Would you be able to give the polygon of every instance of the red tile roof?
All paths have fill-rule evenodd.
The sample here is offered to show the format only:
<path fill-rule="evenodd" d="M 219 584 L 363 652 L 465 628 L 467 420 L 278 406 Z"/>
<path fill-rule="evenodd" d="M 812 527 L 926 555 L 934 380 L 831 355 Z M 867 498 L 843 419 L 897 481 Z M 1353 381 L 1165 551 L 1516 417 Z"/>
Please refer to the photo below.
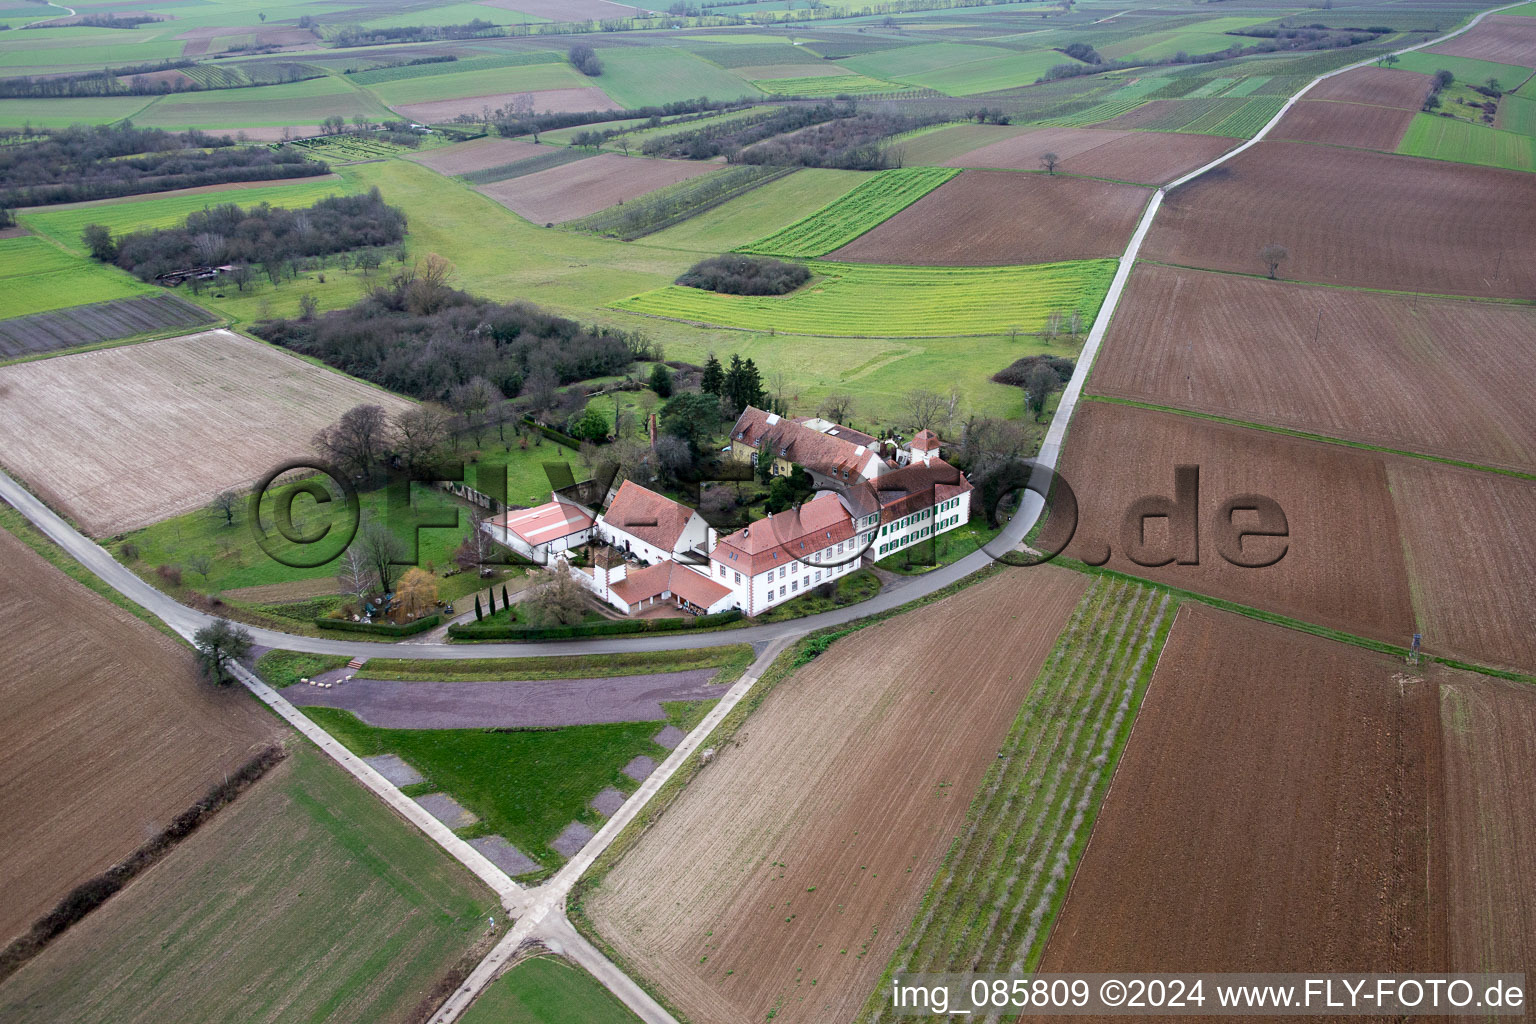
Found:
<path fill-rule="evenodd" d="M 669 560 L 652 566 L 632 571 L 625 578 L 611 587 L 612 593 L 631 606 L 669 591 L 696 606 L 707 609 L 732 593 L 729 589 L 693 570 Z"/>
<path fill-rule="evenodd" d="M 492 520 L 492 525 L 506 529 L 531 545 L 541 545 L 592 528 L 593 518 L 574 506 L 563 502 L 553 501 L 533 508 L 521 510 L 510 510 Z"/>
<path fill-rule="evenodd" d="M 871 449 L 830 434 L 824 434 L 803 424 L 748 406 L 738 419 L 731 432 L 731 439 L 761 450 L 765 444 L 773 456 L 782 458 L 828 477 L 851 481 L 860 478 L 871 463 L 874 453 Z"/>
<path fill-rule="evenodd" d="M 673 552 L 694 511 L 688 507 L 626 479 L 622 483 L 615 497 L 602 516 L 604 523 L 665 551 Z"/>
<path fill-rule="evenodd" d="M 854 537 L 853 521 L 836 494 L 823 492 L 797 509 L 777 514 L 721 539 L 711 554 L 711 560 L 747 575 L 755 575 L 796 559 L 805 560 L 818 551 Z"/>
<path fill-rule="evenodd" d="M 916 451 L 932 451 L 940 448 L 940 441 L 937 435 L 929 430 L 925 429 L 918 432 L 913 438 L 909 447 Z"/>
<path fill-rule="evenodd" d="M 973 486 L 959 470 L 941 459 L 935 459 L 928 463 L 915 462 L 898 470 L 883 475 L 868 486 L 877 488 L 881 507 L 881 523 L 889 523 L 972 490 Z"/>

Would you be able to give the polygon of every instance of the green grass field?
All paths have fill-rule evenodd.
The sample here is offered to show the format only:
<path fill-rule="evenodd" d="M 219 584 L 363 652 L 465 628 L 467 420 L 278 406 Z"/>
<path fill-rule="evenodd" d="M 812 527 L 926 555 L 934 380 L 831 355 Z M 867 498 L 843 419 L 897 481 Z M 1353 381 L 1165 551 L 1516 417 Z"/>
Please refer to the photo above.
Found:
<path fill-rule="evenodd" d="M 1044 50 L 1011 54 L 974 61 L 919 75 L 901 76 L 902 81 L 954 96 L 965 96 L 1032 85 L 1054 65 L 1074 63 L 1071 59 L 1055 51 Z"/>
<path fill-rule="evenodd" d="M 164 97 L 132 117 L 142 127 L 232 129 L 270 126 L 319 124 L 327 116 L 339 115 L 349 120 L 356 115 L 365 115 L 378 121 L 395 116 L 367 92 L 354 88 L 339 77 L 327 77 L 298 82 L 252 88 L 176 94 Z"/>
<path fill-rule="evenodd" d="M 1008 964 L 1033 969 L 1080 858 L 1174 617 L 1176 602 L 1152 587 L 1100 578 L 1084 596 L 1035 680 L 996 761 L 973 798 L 965 832 L 958 837 L 930 887 L 911 930 L 887 966 L 887 976 L 894 972 L 1003 969 Z M 858 1019 L 866 1022 L 895 1020 L 881 985 Z"/>
<path fill-rule="evenodd" d="M 838 61 L 837 65 L 874 78 L 909 79 L 975 61 L 1017 55 L 1012 51 L 998 47 L 954 42 L 941 42 L 912 45 L 860 54 Z M 1069 59 L 1059 55 L 1062 61 Z"/>
<path fill-rule="evenodd" d="M 882 171 L 839 199 L 779 231 L 741 247 L 739 251 L 757 254 L 805 258 L 824 255 L 852 241 L 959 174 L 959 169 L 915 167 Z"/>
<path fill-rule="evenodd" d="M 764 92 L 777 95 L 815 97 L 831 97 L 843 94 L 890 92 L 902 89 L 902 85 L 861 75 L 847 75 L 796 77 L 753 81 L 754 85 Z"/>
<path fill-rule="evenodd" d="M 1527 136 L 1536 137 L 1536 98 L 1527 98 L 1522 95 L 1506 94 L 1501 100 L 1496 120 L 1499 128 Z"/>
<path fill-rule="evenodd" d="M 331 708 L 303 708 L 304 712 L 354 752 L 363 756 L 396 752 L 428 780 L 406 790 L 412 795 L 442 790 L 480 817 L 481 822 L 460 832 L 465 835 L 499 834 L 550 871 L 564 859 L 547 845 L 574 819 L 598 828 L 604 819 L 586 805 L 607 785 L 630 794 L 638 785 L 620 771 L 633 757 L 643 754 L 662 760 L 668 752 L 649 740 L 663 727 L 661 722 L 636 722 L 523 730 L 458 729 L 412 730 L 379 729 L 366 725 L 349 711 Z M 681 714 L 692 705 L 672 705 Z"/>
<path fill-rule="evenodd" d="M 1395 68 L 1431 75 L 1442 69 L 1451 72 L 1458 81 L 1479 85 L 1484 85 L 1489 77 L 1496 78 L 1504 89 L 1513 89 L 1529 77 L 1536 66 L 1536 55 L 1532 55 L 1532 64 L 1528 66 L 1519 66 L 1463 57 L 1420 51 L 1402 54 Z"/>
<path fill-rule="evenodd" d="M 293 209 L 308 206 L 326 197 L 358 191 L 344 172 L 339 176 L 307 179 L 290 184 L 210 191 L 190 190 L 170 195 L 145 195 L 44 208 L 20 216 L 21 222 L 34 231 L 78 252 L 85 252 L 80 237 L 85 226 L 95 223 L 106 225 L 115 235 L 142 229 L 165 228 L 182 224 L 188 215 L 214 205 L 233 203 L 246 207 L 265 202 L 273 206 Z"/>
<path fill-rule="evenodd" d="M 933 268 L 815 262 L 810 265 L 817 277 L 799 290 L 783 296 L 735 296 L 672 285 L 623 300 L 617 307 L 640 313 L 752 330 L 839 336 L 913 337 L 1038 331 L 1052 311 L 1080 310 L 1086 321 L 1095 316 L 1116 264 L 1111 259 L 1015 267 L 971 268 Z"/>
<path fill-rule="evenodd" d="M 295 742 L 290 758 L 78 927 L 71 929 L 0 987 L 0 1017 L 16 1024 L 67 1020 L 81 1024 L 133 1024 L 174 1020 L 366 1024 L 405 1020 L 447 969 L 474 945 L 486 929 L 486 914 L 500 910 L 494 895 L 442 851 L 308 745 Z"/>
<path fill-rule="evenodd" d="M 823 207 L 835 201 L 872 176 L 867 172 L 807 168 L 767 184 L 721 206 L 642 239 L 644 245 L 700 252 L 724 252 L 781 230 L 801 217 L 801 211 Z"/>
<path fill-rule="evenodd" d="M 60 129 L 78 123 L 99 124 L 110 123 L 134 116 L 156 101 L 155 97 L 130 96 L 118 97 L 46 99 L 0 99 L 0 128 L 17 129 L 30 125 L 34 128 Z"/>
<path fill-rule="evenodd" d="M 1436 159 L 1526 171 L 1536 170 L 1536 137 L 1474 124 L 1450 118 L 1420 113 L 1414 117 L 1398 148 L 1399 153 Z"/>
<path fill-rule="evenodd" d="M 557 63 L 546 63 L 485 69 L 459 73 L 407 78 L 368 86 L 368 90 L 383 103 L 390 106 L 499 94 L 545 90 L 583 88 L 602 85 L 602 78 L 592 79 L 581 74 L 563 60 Z"/>
<path fill-rule="evenodd" d="M 588 82 L 600 87 L 616 102 L 628 109 L 705 96 L 715 99 L 733 99 L 743 96 L 758 96 L 763 94 L 747 81 L 686 51 L 668 47 L 608 47 L 598 52 L 604 68 L 601 76 Z"/>
<path fill-rule="evenodd" d="M 141 284 L 126 274 L 63 251 L 40 237 L 23 236 L 0 239 L 0 320 L 84 304 L 153 293 L 150 286 Z"/>
<path fill-rule="evenodd" d="M 543 956 L 523 961 L 495 980 L 460 1019 L 465 1024 L 637 1024 L 638 1019 L 598 982 L 583 970 L 563 960 Z"/>

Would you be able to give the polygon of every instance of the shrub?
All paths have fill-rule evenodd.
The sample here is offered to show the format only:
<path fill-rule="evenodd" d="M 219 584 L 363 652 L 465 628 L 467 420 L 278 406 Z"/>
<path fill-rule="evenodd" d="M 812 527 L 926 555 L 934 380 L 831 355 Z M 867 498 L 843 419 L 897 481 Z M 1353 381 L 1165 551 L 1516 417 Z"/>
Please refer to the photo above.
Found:
<path fill-rule="evenodd" d="M 1021 387 L 1025 386 L 1031 370 L 1038 365 L 1044 365 L 1055 372 L 1061 384 L 1068 381 L 1075 369 L 1075 363 L 1071 359 L 1041 355 L 1033 355 L 1018 360 L 993 375 L 991 379 L 997 383 Z"/>
<path fill-rule="evenodd" d="M 676 280 L 677 284 L 726 294 L 747 295 L 783 295 L 799 287 L 810 279 L 811 273 L 805 266 L 764 257 L 723 255 L 700 261 Z"/>
<path fill-rule="evenodd" d="M 577 42 L 570 47 L 568 53 L 568 58 L 571 65 L 583 74 L 589 77 L 596 77 L 602 74 L 602 64 L 591 46 Z"/>
<path fill-rule="evenodd" d="M 182 582 L 182 571 L 179 565 L 173 564 L 164 564 L 157 567 L 156 572 L 162 581 L 172 586 L 180 586 Z"/>
<path fill-rule="evenodd" d="M 448 628 L 450 636 L 461 639 L 484 640 L 498 639 L 517 641 L 532 641 L 653 632 L 662 632 L 710 628 L 737 622 L 743 618 L 741 611 L 731 610 L 726 612 L 700 616 L 691 620 L 684 618 L 640 619 L 625 619 L 564 626 L 528 627 L 476 624 L 452 625 Z"/>

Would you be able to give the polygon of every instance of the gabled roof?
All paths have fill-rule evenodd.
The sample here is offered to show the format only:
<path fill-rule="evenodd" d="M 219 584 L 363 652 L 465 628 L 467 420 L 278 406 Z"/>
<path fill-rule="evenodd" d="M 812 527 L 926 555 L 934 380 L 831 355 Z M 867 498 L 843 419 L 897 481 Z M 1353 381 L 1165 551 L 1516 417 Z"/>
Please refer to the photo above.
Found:
<path fill-rule="evenodd" d="M 856 445 L 862 445 L 873 448 L 879 440 L 871 435 L 840 424 L 817 417 L 797 417 L 794 421 L 816 430 L 821 433 L 838 438 Z"/>
<path fill-rule="evenodd" d="M 677 544 L 695 511 L 688 507 L 626 479 L 622 483 L 615 497 L 601 517 L 603 522 L 616 529 L 665 551 L 674 552 Z"/>
<path fill-rule="evenodd" d="M 776 514 L 721 539 L 711 554 L 711 560 L 747 575 L 755 575 L 797 559 L 803 560 L 831 545 L 850 539 L 854 534 L 853 521 L 836 494 L 823 492 L 799 508 Z"/>
<path fill-rule="evenodd" d="M 973 490 L 973 485 L 957 468 L 938 458 L 927 463 L 917 462 L 885 474 L 868 485 L 877 490 L 881 508 L 881 523 L 888 523 Z"/>
<path fill-rule="evenodd" d="M 509 511 L 491 521 L 493 526 L 503 528 L 531 545 L 541 545 L 591 528 L 594 519 L 575 506 L 564 502 L 553 501 L 533 508 Z"/>
<path fill-rule="evenodd" d="M 669 591 L 699 607 L 708 608 L 732 593 L 729 589 L 709 579 L 698 572 L 670 560 L 646 568 L 635 570 L 610 588 L 615 595 L 631 606 Z"/>
<path fill-rule="evenodd" d="M 940 440 L 936 434 L 926 428 L 916 434 L 910 443 L 909 448 L 915 451 L 933 451 L 940 449 Z"/>
<path fill-rule="evenodd" d="M 731 431 L 731 441 L 745 444 L 833 478 L 850 481 L 862 477 L 873 459 L 878 462 L 873 449 L 828 433 L 823 433 L 804 424 L 749 406 L 741 414 Z"/>

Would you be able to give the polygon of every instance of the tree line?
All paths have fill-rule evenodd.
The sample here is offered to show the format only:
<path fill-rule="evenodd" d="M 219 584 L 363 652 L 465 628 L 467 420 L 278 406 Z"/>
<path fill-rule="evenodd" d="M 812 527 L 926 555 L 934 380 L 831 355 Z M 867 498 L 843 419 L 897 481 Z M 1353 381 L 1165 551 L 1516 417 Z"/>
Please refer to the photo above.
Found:
<path fill-rule="evenodd" d="M 802 265 L 769 258 L 727 254 L 706 259 L 697 263 L 675 280 L 677 284 L 726 294 L 749 295 L 782 295 L 799 287 L 810 279 L 810 271 Z"/>
<path fill-rule="evenodd" d="M 34 142 L 0 147 L 0 204 L 16 207 L 53 204 L 107 198 L 238 181 L 253 181 L 326 174 L 329 166 L 296 150 L 241 146 L 228 135 L 215 136 L 193 130 L 181 135 L 156 129 L 139 129 L 126 122 L 116 125 L 70 127 Z"/>
<path fill-rule="evenodd" d="M 264 203 L 249 209 L 226 203 L 195 212 L 179 227 L 135 232 L 114 238 L 108 228 L 99 224 L 87 225 L 82 238 L 94 258 L 112 263 L 146 281 L 191 268 L 228 265 L 275 264 L 302 258 L 399 243 L 407 232 L 404 212 L 385 204 L 376 187 L 365 194 L 328 197 L 307 208 L 295 210 L 275 208 Z"/>

